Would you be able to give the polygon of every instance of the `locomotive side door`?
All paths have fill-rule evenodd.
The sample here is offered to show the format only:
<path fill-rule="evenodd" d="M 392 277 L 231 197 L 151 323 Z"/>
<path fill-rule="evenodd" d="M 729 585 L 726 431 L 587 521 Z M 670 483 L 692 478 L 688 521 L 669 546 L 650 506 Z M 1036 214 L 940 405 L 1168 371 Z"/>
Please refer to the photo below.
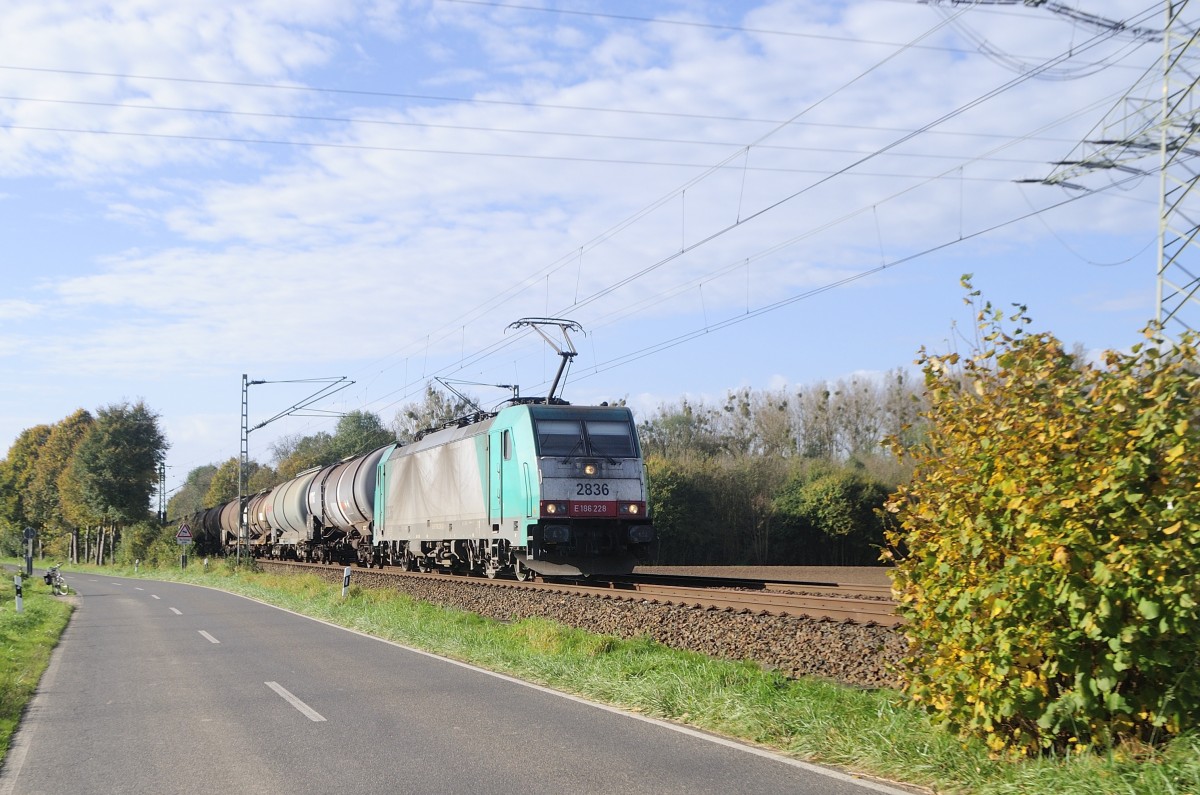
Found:
<path fill-rule="evenodd" d="M 489 470 L 488 483 L 489 497 L 488 501 L 489 511 L 489 521 L 494 532 L 499 530 L 504 518 L 503 503 L 504 467 L 505 441 L 509 445 L 508 452 L 511 457 L 511 432 L 507 430 L 494 430 L 489 432 Z"/>

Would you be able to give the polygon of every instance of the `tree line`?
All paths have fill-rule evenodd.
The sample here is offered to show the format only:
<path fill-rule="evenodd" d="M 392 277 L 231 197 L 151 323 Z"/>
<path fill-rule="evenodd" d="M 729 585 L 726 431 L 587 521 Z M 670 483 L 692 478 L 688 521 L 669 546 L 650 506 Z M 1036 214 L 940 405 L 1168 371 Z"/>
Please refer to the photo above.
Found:
<path fill-rule="evenodd" d="M 34 530 L 39 554 L 77 562 L 84 560 L 104 561 L 132 542 L 152 542 L 157 523 L 151 521 L 150 503 L 158 487 L 159 473 L 168 445 L 158 423 L 159 416 L 142 402 L 123 402 L 99 408 L 94 415 L 82 408 L 53 425 L 39 425 L 22 431 L 0 464 L 0 552 L 9 556 L 22 554 L 26 528 Z"/>
<path fill-rule="evenodd" d="M 651 512 L 660 539 L 652 562 L 662 565 L 872 565 L 880 562 L 886 519 L 881 509 L 889 494 L 910 476 L 906 462 L 882 447 L 884 438 L 896 438 L 902 446 L 916 441 L 921 435 L 922 391 L 903 370 L 894 370 L 882 378 L 854 377 L 833 382 L 819 382 L 793 390 L 732 390 L 717 404 L 686 399 L 664 405 L 638 425 L 650 483 Z"/>

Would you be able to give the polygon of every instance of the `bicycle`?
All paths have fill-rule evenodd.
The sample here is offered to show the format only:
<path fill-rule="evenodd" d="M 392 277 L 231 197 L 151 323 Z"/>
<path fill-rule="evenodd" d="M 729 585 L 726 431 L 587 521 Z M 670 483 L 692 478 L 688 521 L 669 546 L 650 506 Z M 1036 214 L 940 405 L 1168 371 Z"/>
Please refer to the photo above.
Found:
<path fill-rule="evenodd" d="M 60 571 L 61 562 L 47 569 L 43 578 L 47 585 L 51 586 L 53 595 L 67 595 L 69 591 L 68 587 Z"/>

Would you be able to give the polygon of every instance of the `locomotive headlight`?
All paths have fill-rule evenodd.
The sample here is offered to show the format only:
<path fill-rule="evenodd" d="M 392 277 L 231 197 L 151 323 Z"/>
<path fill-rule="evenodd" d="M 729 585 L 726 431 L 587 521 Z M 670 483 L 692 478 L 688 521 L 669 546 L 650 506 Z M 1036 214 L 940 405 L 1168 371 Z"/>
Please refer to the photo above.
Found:
<path fill-rule="evenodd" d="M 595 463 L 590 463 L 583 466 L 583 473 L 587 476 L 596 476 L 598 469 Z"/>
<path fill-rule="evenodd" d="M 543 501 L 541 505 L 541 512 L 543 516 L 550 516 L 567 515 L 569 511 L 568 503 L 547 501 Z"/>
<path fill-rule="evenodd" d="M 621 515 L 634 516 L 640 516 L 644 514 L 644 507 L 641 503 L 633 502 L 624 502 L 619 504 L 619 512 Z"/>

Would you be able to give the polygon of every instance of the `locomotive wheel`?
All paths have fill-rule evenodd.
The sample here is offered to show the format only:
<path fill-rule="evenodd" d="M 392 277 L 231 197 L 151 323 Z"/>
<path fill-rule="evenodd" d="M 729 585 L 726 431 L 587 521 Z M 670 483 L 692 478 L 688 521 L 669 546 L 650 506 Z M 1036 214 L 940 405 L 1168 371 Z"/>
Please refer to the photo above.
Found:
<path fill-rule="evenodd" d="M 530 578 L 530 570 L 526 567 L 522 566 L 519 560 L 513 560 L 513 572 L 515 579 L 523 582 Z"/>

